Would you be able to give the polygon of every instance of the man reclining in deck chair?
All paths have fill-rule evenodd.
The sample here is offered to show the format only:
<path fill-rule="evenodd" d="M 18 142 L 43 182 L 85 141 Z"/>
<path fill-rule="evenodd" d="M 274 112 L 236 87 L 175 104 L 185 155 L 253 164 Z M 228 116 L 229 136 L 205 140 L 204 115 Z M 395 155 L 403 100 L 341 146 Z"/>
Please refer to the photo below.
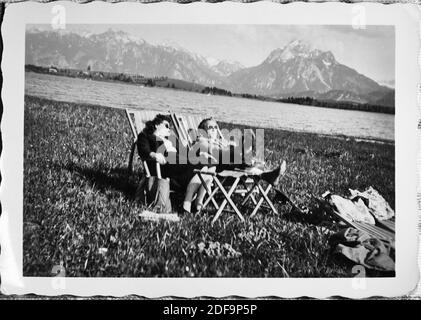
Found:
<path fill-rule="evenodd" d="M 250 163 L 246 163 L 246 156 L 242 149 L 237 148 L 232 142 L 221 139 L 219 128 L 217 122 L 211 118 L 207 118 L 200 123 L 198 129 L 198 136 L 195 144 L 193 145 L 192 150 L 196 150 L 196 154 L 206 161 L 201 163 L 209 165 L 207 171 L 213 171 L 220 172 L 224 170 L 246 169 L 256 175 L 260 175 L 260 179 L 264 180 L 273 186 L 277 186 L 279 179 L 284 173 L 286 169 L 286 163 L 284 160 L 276 169 L 269 171 L 264 171 L 255 166 Z M 184 210 L 191 211 L 191 200 L 190 196 L 196 194 L 196 199 L 194 205 L 193 211 L 200 211 L 206 191 L 197 175 L 194 175 L 187 188 L 189 197 L 185 197 Z M 234 159 L 241 159 L 239 163 L 235 163 Z M 236 152 L 242 153 L 239 155 L 235 155 Z"/>

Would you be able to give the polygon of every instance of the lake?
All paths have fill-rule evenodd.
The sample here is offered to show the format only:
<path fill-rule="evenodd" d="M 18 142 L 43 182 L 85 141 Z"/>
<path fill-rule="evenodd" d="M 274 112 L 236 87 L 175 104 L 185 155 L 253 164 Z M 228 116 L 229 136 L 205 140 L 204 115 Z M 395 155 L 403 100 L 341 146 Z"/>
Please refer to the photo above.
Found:
<path fill-rule="evenodd" d="M 394 115 L 350 110 L 332 109 L 284 103 L 269 102 L 232 97 L 208 95 L 171 89 L 143 87 L 130 84 L 96 81 L 50 75 L 25 72 L 25 94 L 61 101 L 95 104 L 117 108 L 133 108 L 164 111 L 170 110 L 185 113 L 206 116 L 212 116 L 217 120 L 254 126 L 337 135 L 343 135 L 362 138 L 379 139 L 394 141 Z"/>

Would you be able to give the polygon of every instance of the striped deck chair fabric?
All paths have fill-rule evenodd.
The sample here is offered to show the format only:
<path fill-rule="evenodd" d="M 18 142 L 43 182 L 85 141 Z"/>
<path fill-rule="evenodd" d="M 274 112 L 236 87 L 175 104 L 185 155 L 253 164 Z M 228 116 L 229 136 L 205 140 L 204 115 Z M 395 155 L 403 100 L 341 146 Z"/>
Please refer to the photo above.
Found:
<path fill-rule="evenodd" d="M 172 113 L 171 116 L 174 127 L 179 139 L 185 147 L 191 148 L 196 140 L 198 133 L 198 127 L 203 118 L 199 116 L 193 115 L 185 115 Z"/>
<path fill-rule="evenodd" d="M 342 221 L 347 225 L 356 229 L 364 232 L 371 236 L 379 239 L 380 240 L 394 241 L 395 237 L 394 226 L 394 221 L 383 221 L 383 223 L 379 223 L 377 220 L 375 226 L 367 223 L 354 221 L 345 215 L 336 210 L 333 206 L 326 202 L 325 198 L 320 198 L 316 197 L 319 203 L 324 207 L 325 211 L 334 217 Z"/>

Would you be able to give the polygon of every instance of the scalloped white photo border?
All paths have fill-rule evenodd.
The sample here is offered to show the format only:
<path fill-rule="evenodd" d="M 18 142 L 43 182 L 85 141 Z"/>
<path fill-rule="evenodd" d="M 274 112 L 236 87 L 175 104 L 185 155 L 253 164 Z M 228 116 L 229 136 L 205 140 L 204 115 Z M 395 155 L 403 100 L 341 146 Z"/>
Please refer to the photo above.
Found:
<path fill-rule="evenodd" d="M 0 217 L 0 231 L 1 253 L 0 259 L 1 291 L 5 294 L 22 294 L 91 296 L 95 295 L 122 296 L 133 294 L 151 298 L 174 296 L 190 298 L 201 296 L 216 297 L 237 296 L 254 298 L 267 296 L 292 297 L 307 296 L 321 298 L 336 296 L 359 298 L 375 296 L 396 297 L 410 294 L 415 288 L 419 280 L 418 258 L 418 220 L 417 191 L 421 191 L 417 181 L 417 158 L 419 145 L 417 95 L 420 82 L 419 25 L 420 12 L 417 6 L 412 4 L 396 4 L 384 5 L 376 3 L 292 3 L 285 5 L 272 2 L 257 2 L 246 4 L 231 2 L 213 3 L 192 3 L 187 5 L 165 2 L 149 4 L 92 2 L 82 6 L 71 2 L 54 2 L 46 4 L 27 2 L 7 5 L 2 26 L 4 48 L 2 61 L 3 81 L 2 97 L 4 109 L 1 124 L 3 149 L 0 160 L 2 179 L 0 190 L 2 213 Z M 394 25 L 396 41 L 395 99 L 396 103 L 395 125 L 396 255 L 396 278 L 287 278 L 98 278 L 68 278 L 22 277 L 23 201 L 23 128 L 24 98 L 25 24 L 51 23 L 56 5 L 65 7 L 66 13 L 66 23 L 165 24 L 226 24 L 351 25 L 353 20 L 353 6 L 364 7 L 367 25 Z M 57 280 L 63 281 L 59 286 Z"/>

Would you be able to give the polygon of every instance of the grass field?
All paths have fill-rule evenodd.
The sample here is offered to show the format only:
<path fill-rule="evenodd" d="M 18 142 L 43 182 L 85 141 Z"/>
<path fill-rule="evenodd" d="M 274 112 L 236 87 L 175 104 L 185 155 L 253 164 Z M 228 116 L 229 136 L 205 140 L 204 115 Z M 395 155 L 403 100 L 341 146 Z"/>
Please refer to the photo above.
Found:
<path fill-rule="evenodd" d="M 243 224 L 232 215 L 225 214 L 212 226 L 212 214 L 204 212 L 200 215 L 183 215 L 180 223 L 143 221 L 137 216 L 144 208 L 133 199 L 140 173 L 128 174 L 126 167 L 132 136 L 123 110 L 53 101 L 27 96 L 25 101 L 24 166 L 24 208 L 23 271 L 25 276 L 49 276 L 53 266 L 62 262 L 66 270 L 66 276 L 143 277 L 351 277 L 351 263 L 333 256 L 328 244 L 329 234 L 337 228 L 318 208 L 312 195 L 319 196 L 327 190 L 348 196 L 348 188 L 364 189 L 371 185 L 378 190 L 394 209 L 394 145 L 379 144 L 319 136 L 315 134 L 290 132 L 279 130 L 265 130 L 266 159 L 271 162 L 284 158 L 288 164 L 286 174 L 282 181 L 282 189 L 300 205 L 309 209 L 307 214 L 292 213 L 288 206 L 280 206 L 280 215 L 260 213 Z"/>

